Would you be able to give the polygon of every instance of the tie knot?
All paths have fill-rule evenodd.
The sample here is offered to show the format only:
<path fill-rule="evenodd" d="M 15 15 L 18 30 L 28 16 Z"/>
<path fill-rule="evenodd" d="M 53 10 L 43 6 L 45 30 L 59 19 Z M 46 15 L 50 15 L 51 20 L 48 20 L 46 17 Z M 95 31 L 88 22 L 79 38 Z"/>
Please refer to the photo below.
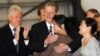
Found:
<path fill-rule="evenodd" d="M 49 27 L 52 28 L 52 26 Z"/>
<path fill-rule="evenodd" d="M 14 33 L 16 30 L 16 28 L 13 28 Z"/>

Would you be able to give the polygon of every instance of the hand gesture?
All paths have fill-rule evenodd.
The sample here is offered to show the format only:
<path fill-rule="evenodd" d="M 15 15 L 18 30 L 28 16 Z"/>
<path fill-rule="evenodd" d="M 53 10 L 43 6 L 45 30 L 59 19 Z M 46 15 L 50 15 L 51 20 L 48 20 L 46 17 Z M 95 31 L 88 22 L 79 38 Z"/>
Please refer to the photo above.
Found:
<path fill-rule="evenodd" d="M 61 53 L 67 51 L 68 47 L 68 45 L 61 43 L 59 45 L 54 47 L 55 52 L 57 53 Z"/>
<path fill-rule="evenodd" d="M 54 42 L 57 41 L 58 37 L 58 35 L 57 34 L 53 34 L 49 33 L 49 34 L 45 41 L 45 44 L 49 44 Z"/>
<path fill-rule="evenodd" d="M 24 38 L 24 39 L 28 39 L 29 37 L 28 36 L 30 28 L 30 26 L 28 25 L 26 26 L 25 26 L 23 34 Z"/>

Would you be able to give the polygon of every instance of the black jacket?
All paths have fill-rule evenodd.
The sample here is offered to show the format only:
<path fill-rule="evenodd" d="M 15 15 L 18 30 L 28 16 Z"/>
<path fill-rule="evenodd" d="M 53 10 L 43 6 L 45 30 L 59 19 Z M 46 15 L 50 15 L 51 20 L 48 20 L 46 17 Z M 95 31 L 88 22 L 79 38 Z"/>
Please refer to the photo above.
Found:
<path fill-rule="evenodd" d="M 0 29 L 0 56 L 28 56 L 28 48 L 25 44 L 24 41 L 23 32 L 23 28 L 20 28 L 20 33 L 19 46 L 19 53 L 17 55 L 17 51 L 16 47 L 13 42 L 14 37 L 11 30 L 9 26 L 9 24 L 6 25 Z"/>
<path fill-rule="evenodd" d="M 44 46 L 44 41 L 47 37 L 49 33 L 47 26 L 45 21 L 43 21 L 38 23 L 37 23 L 33 25 L 32 26 L 29 36 L 30 37 L 29 40 L 29 50 L 31 54 L 34 52 L 41 52 L 45 50 L 46 48 Z"/>
<path fill-rule="evenodd" d="M 71 49 L 72 50 L 71 53 L 75 52 L 79 47 L 80 49 L 81 44 L 81 40 L 82 36 L 78 33 L 79 29 L 79 24 L 78 20 L 77 20 L 73 17 L 69 17 L 65 20 L 64 25 L 65 23 L 65 28 L 69 37 L 74 41 L 71 41 L 68 45 Z"/>

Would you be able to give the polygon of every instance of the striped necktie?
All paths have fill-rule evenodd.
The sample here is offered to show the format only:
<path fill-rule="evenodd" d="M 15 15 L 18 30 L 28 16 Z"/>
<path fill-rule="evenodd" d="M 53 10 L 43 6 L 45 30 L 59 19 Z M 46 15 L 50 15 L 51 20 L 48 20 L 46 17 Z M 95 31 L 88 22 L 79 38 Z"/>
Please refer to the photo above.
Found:
<path fill-rule="evenodd" d="M 52 26 L 48 26 L 51 27 L 49 29 L 49 33 L 52 33 Z"/>
<path fill-rule="evenodd" d="M 13 36 L 15 37 L 16 28 L 13 28 L 13 32 L 14 32 Z"/>
<path fill-rule="evenodd" d="M 19 52 L 19 44 L 16 45 L 17 53 Z M 13 28 L 14 34 L 14 36 L 15 38 L 16 28 Z"/>

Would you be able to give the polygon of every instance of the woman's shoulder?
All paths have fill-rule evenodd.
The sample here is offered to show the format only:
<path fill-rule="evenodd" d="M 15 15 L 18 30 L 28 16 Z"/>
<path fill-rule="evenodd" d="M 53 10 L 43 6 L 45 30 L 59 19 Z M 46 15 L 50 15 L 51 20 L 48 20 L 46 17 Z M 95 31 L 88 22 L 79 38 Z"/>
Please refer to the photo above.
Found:
<path fill-rule="evenodd" d="M 90 45 L 95 46 L 99 46 L 99 43 L 95 37 L 92 37 L 91 42 L 90 40 Z"/>

